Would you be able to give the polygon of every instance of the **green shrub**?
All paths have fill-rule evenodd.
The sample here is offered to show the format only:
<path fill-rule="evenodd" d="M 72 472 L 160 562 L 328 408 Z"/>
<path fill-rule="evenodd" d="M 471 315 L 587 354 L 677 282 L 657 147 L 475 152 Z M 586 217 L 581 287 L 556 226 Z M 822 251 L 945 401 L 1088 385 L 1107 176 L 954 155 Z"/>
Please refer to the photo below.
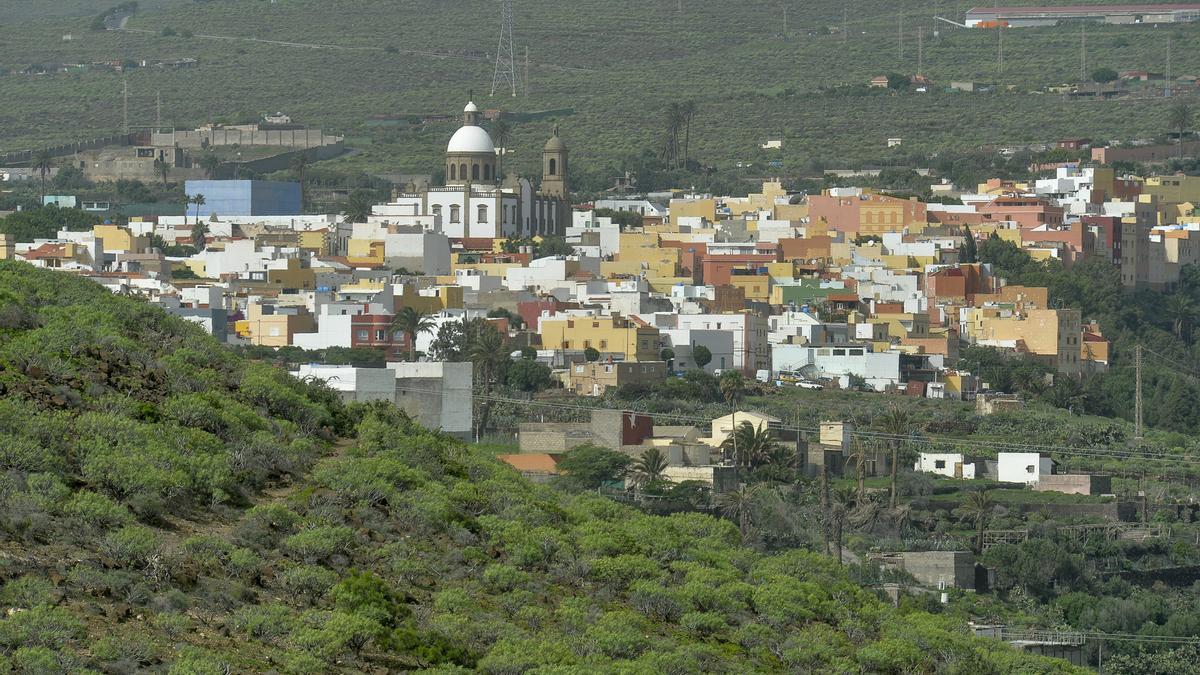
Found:
<path fill-rule="evenodd" d="M 385 630 L 377 621 L 361 615 L 336 611 L 329 613 L 310 614 L 306 619 L 307 625 L 294 630 L 291 638 L 294 642 L 314 655 L 331 662 L 347 653 L 357 654 L 369 643 L 385 634 Z"/>
<path fill-rule="evenodd" d="M 26 575 L 19 578 L 6 582 L 0 592 L 0 602 L 8 606 L 28 609 L 52 602 L 54 588 L 50 581 L 40 577 L 30 575 Z"/>
<path fill-rule="evenodd" d="M 353 544 L 355 539 L 353 531 L 347 526 L 314 526 L 287 537 L 282 544 L 291 554 L 308 563 L 314 563 L 327 560 L 334 555 L 347 552 Z"/>
<path fill-rule="evenodd" d="M 484 570 L 483 577 L 484 584 L 493 592 L 506 592 L 525 585 L 530 582 L 530 575 L 509 565 L 501 564 L 494 564 L 489 566 Z"/>
<path fill-rule="evenodd" d="M 0 644 L 10 648 L 25 646 L 40 646 L 60 650 L 70 641 L 82 638 L 84 634 L 84 627 L 82 621 L 65 608 L 40 606 L 24 611 L 18 612 L 0 622 Z"/>
<path fill-rule="evenodd" d="M 255 639 L 266 641 L 274 640 L 286 635 L 292 630 L 293 622 L 293 610 L 282 604 L 270 603 L 245 608 L 236 613 L 233 617 L 232 625 L 235 630 Z"/>
<path fill-rule="evenodd" d="M 180 654 L 172 664 L 168 672 L 169 675 L 226 675 L 231 672 L 230 665 L 227 659 L 209 651 L 192 647 L 185 647 Z"/>
<path fill-rule="evenodd" d="M 332 571 L 322 567 L 310 565 L 298 565 L 284 571 L 277 576 L 278 583 L 287 592 L 309 601 L 324 595 L 337 580 L 337 575 Z"/>
<path fill-rule="evenodd" d="M 11 665 L 14 672 L 23 675 L 56 675 L 60 673 L 65 675 L 69 672 L 59 660 L 59 654 L 46 647 L 23 647 L 16 650 L 13 655 Z"/>
<path fill-rule="evenodd" d="M 725 618 L 719 614 L 708 612 L 687 612 L 681 616 L 679 622 L 680 626 L 698 636 L 705 637 L 715 634 L 724 629 L 726 625 Z"/>
<path fill-rule="evenodd" d="M 160 539 L 156 532 L 147 527 L 136 525 L 128 525 L 107 535 L 102 543 L 101 548 L 106 554 L 121 563 L 128 566 L 142 566 L 148 563 L 149 559 L 157 553 L 161 544 Z"/>
<path fill-rule="evenodd" d="M 104 495 L 85 490 L 81 490 L 73 495 L 63 506 L 63 515 L 77 521 L 88 530 L 102 532 L 130 524 L 133 519 L 127 508 Z"/>

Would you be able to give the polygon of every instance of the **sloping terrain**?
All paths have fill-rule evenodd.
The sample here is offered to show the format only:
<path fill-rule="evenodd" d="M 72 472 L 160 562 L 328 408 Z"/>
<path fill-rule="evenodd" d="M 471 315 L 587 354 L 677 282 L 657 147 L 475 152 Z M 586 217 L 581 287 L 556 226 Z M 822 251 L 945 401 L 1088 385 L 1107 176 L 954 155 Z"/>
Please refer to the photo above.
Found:
<path fill-rule="evenodd" d="M 515 41 L 520 70 L 529 48 L 530 94 L 489 97 L 499 28 L 499 3 L 482 0 L 212 0 L 203 3 L 146 2 L 124 31 L 90 32 L 91 16 L 38 15 L 24 2 L 23 18 L 0 25 L 0 94 L 7 103 L 0 111 L 0 151 L 115 132 L 121 126 L 123 80 L 129 83 L 132 126 L 154 125 L 157 93 L 162 93 L 163 124 L 185 126 L 209 122 L 255 121 L 263 112 L 286 111 L 298 121 L 342 133 L 363 152 L 339 161 L 350 167 L 382 171 L 436 171 L 452 124 L 409 125 L 423 114 L 454 114 L 472 92 L 482 105 L 516 111 L 574 109 L 558 120 L 576 158 L 574 170 L 608 180 L 633 158 L 659 148 L 667 103 L 693 99 L 699 104 L 690 155 L 724 170 L 741 160 L 763 162 L 756 146 L 768 137 L 784 137 L 783 168 L 793 172 L 819 161 L 831 166 L 904 159 L 911 153 L 1070 137 L 1127 138 L 1164 133 L 1166 101 L 1154 98 L 1125 101 L 1067 101 L 1040 89 L 1085 78 L 1096 68 L 1165 72 L 1169 41 L 1175 76 L 1200 69 L 1200 32 L 1195 27 L 1089 26 L 1081 72 L 1081 33 L 1075 27 L 1007 30 L 1001 63 L 999 39 L 994 31 L 962 29 L 934 19 L 935 13 L 960 19 L 962 7 L 930 1 L 900 3 L 688 0 L 555 2 L 522 0 L 515 3 Z M 195 69 L 136 68 L 123 74 L 87 69 L 64 74 L 24 75 L 19 72 L 35 64 L 199 58 Z M 514 125 L 511 167 L 535 172 L 540 149 L 556 119 Z M 917 72 L 919 62 L 938 90 L 931 94 L 867 92 L 865 84 L 874 74 Z M 955 79 L 1000 84 L 995 94 L 948 94 L 940 91 Z M 114 0 L 71 3 L 75 11 L 103 12 Z M 904 139 L 901 149 L 887 150 L 890 136 Z"/>
<path fill-rule="evenodd" d="M 800 550 L 770 556 L 744 547 L 733 524 L 704 515 L 648 516 L 598 497 L 530 484 L 487 454 L 418 427 L 389 406 L 344 408 L 333 396 L 270 367 L 237 358 L 195 328 L 139 301 L 113 296 L 87 281 L 0 261 L 0 577 L 0 666 L 31 673 L 168 671 L 173 673 L 402 671 L 436 667 L 443 672 L 855 672 L 1049 673 L 1070 671 L 1064 663 L 1021 655 L 999 642 L 970 638 L 959 618 L 892 609 L 830 559 Z"/>

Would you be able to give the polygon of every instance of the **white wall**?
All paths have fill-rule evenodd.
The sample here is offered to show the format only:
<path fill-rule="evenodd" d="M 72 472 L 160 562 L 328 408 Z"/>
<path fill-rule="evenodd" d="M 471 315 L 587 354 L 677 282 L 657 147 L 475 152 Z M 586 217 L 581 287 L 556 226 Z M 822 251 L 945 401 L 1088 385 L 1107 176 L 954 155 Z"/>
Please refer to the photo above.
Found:
<path fill-rule="evenodd" d="M 998 480 L 1004 482 L 1034 484 L 1038 482 L 1041 475 L 1052 473 L 1052 463 L 1050 459 L 1041 457 L 1038 453 L 1008 453 L 998 453 L 997 470 Z"/>
<path fill-rule="evenodd" d="M 914 467 L 914 471 L 930 473 L 955 478 L 955 465 L 963 462 L 962 473 L 962 479 L 975 479 L 975 463 L 966 464 L 962 453 L 921 453 Z"/>

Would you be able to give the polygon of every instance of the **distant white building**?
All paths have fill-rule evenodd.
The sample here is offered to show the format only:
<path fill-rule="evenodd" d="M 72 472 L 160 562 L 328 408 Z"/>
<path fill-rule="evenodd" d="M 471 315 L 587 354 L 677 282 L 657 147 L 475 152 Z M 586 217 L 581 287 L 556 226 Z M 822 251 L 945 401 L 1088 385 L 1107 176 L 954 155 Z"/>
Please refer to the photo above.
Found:
<path fill-rule="evenodd" d="M 835 378 L 844 389 L 849 386 L 850 374 L 864 378 L 869 386 L 878 391 L 884 391 L 901 383 L 900 364 L 900 351 L 874 352 L 864 345 L 811 346 L 790 344 L 771 344 L 773 375 L 783 371 L 793 372 L 812 365 L 822 376 Z"/>

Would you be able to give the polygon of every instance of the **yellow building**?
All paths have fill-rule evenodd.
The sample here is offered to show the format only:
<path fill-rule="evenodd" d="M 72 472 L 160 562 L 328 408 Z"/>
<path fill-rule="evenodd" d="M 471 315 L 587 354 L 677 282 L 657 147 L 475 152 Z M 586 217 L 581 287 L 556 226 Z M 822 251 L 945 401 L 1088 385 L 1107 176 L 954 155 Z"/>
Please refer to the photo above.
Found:
<path fill-rule="evenodd" d="M 641 325 L 622 317 L 607 316 L 603 317 L 581 317 L 543 318 L 540 322 L 542 344 L 544 348 L 577 351 L 593 348 L 603 354 L 623 354 L 627 361 L 656 361 L 660 359 L 660 336 L 657 328 Z"/>
<path fill-rule="evenodd" d="M 360 239 L 350 238 L 347 243 L 347 260 L 352 267 L 382 267 L 385 263 L 385 242 L 380 240 Z"/>
<path fill-rule="evenodd" d="M 314 269 L 301 266 L 301 260 L 291 258 L 286 260 L 286 267 L 282 269 L 266 269 L 266 284 L 270 288 L 288 292 L 315 290 L 316 284 Z"/>
<path fill-rule="evenodd" d="M 15 258 L 15 238 L 11 235 L 0 233 L 0 260 L 7 260 Z"/>
<path fill-rule="evenodd" d="M 1080 373 L 1081 341 L 1081 320 L 1079 311 L 1046 309 L 1028 311 L 1019 316 L 989 316 L 985 311 L 977 317 L 975 313 L 979 308 L 964 309 L 970 314 L 971 330 L 976 333 L 975 341 L 1029 354 L 1061 374 L 1074 375 Z"/>
<path fill-rule="evenodd" d="M 678 227 L 679 219 L 685 217 L 697 217 L 702 218 L 711 223 L 717 220 L 716 210 L 717 206 L 715 199 L 708 198 L 704 199 L 671 199 L 669 207 L 669 223 L 673 226 Z"/>
<path fill-rule="evenodd" d="M 1200 202 L 1200 176 L 1170 175 L 1172 176 L 1155 176 L 1146 178 L 1142 187 L 1142 195 L 1154 195 L 1162 204 L 1177 204 L 1185 202 Z"/>
<path fill-rule="evenodd" d="M 94 225 L 93 236 L 103 241 L 103 251 L 111 253 L 117 252 L 124 253 L 141 253 L 148 249 L 150 244 L 149 237 L 143 236 L 135 236 L 128 228 L 109 224 Z"/>
<path fill-rule="evenodd" d="M 235 323 L 235 330 L 238 335 L 250 341 L 255 346 L 282 347 L 291 345 L 293 337 L 296 333 L 307 333 L 316 331 L 313 318 L 304 308 L 292 307 L 283 312 L 275 306 L 264 307 L 258 303 L 251 303 L 247 309 L 246 318 Z"/>
<path fill-rule="evenodd" d="M 771 276 L 767 274 L 738 274 L 736 269 L 730 278 L 729 285 L 743 290 L 746 300 L 762 302 L 768 302 L 771 297 Z"/>
<path fill-rule="evenodd" d="M 413 284 L 405 284 L 395 298 L 395 311 L 407 307 L 411 307 L 424 314 L 433 314 L 448 309 L 462 309 L 464 305 L 464 287 L 451 285 L 434 287 L 429 294 L 421 294 Z"/>

